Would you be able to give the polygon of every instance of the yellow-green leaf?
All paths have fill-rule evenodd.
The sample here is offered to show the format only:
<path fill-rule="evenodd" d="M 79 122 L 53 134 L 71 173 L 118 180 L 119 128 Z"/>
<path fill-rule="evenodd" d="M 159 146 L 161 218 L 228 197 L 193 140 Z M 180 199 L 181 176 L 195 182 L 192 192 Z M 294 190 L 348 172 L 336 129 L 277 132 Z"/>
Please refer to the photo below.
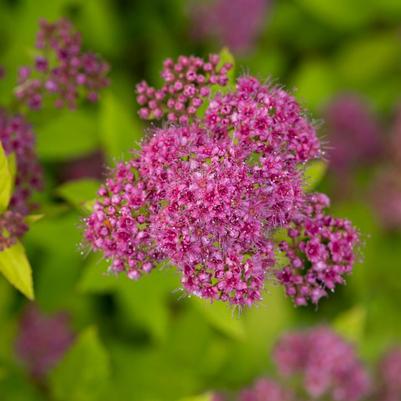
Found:
<path fill-rule="evenodd" d="M 92 179 L 87 178 L 67 182 L 57 188 L 57 194 L 67 201 L 67 202 L 76 207 L 82 209 L 86 210 L 85 204 L 96 196 L 96 193 L 100 185 L 99 181 Z"/>
<path fill-rule="evenodd" d="M 211 393 L 206 393 L 208 394 L 205 394 L 194 396 L 182 398 L 178 401 L 212 401 L 213 397 Z"/>
<path fill-rule="evenodd" d="M 216 301 L 212 303 L 205 302 L 205 300 L 195 297 L 191 297 L 192 301 L 195 306 L 209 323 L 209 324 L 230 337 L 239 340 L 245 339 L 245 329 L 242 320 L 238 318 L 234 310 L 221 301 Z"/>
<path fill-rule="evenodd" d="M 334 330 L 342 336 L 350 341 L 358 343 L 362 338 L 365 327 L 366 319 L 366 310 L 361 306 L 356 306 L 344 312 L 343 312 L 334 320 L 333 325 Z"/>
<path fill-rule="evenodd" d="M 34 297 L 32 274 L 31 267 L 26 255 L 24 248 L 21 243 L 17 242 L 16 244 L 0 252 L 0 270 L 9 282 L 20 291 L 28 298 L 32 300 Z"/>
<path fill-rule="evenodd" d="M 44 217 L 44 214 L 31 214 L 26 216 L 25 219 L 26 224 L 30 225 L 31 224 L 36 222 L 40 220 Z"/>
<path fill-rule="evenodd" d="M 58 401 L 96 401 L 103 398 L 104 392 L 109 382 L 110 374 L 110 370 L 109 357 L 106 350 L 100 340 L 97 331 L 94 327 L 90 327 L 83 332 L 66 354 L 62 360 L 53 370 L 50 376 L 50 386 L 53 398 Z"/>
<path fill-rule="evenodd" d="M 8 206 L 11 197 L 13 185 L 13 176 L 11 170 L 10 172 L 10 167 L 8 159 L 5 153 L 4 149 L 0 142 L 0 212 L 6 210 Z"/>
<path fill-rule="evenodd" d="M 325 174 L 327 169 L 327 165 L 324 161 L 320 160 L 313 160 L 307 164 L 304 173 L 304 180 L 305 178 L 304 188 L 306 191 L 310 191 L 314 189 L 320 182 L 323 178 Z"/>

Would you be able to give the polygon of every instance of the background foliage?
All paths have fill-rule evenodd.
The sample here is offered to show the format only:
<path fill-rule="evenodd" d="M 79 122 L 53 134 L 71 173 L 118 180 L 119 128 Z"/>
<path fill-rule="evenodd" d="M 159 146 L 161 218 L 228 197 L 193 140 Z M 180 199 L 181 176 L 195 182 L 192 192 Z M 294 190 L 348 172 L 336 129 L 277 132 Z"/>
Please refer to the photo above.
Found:
<path fill-rule="evenodd" d="M 64 173 L 71 162 L 94 153 L 103 155 L 104 163 L 111 166 L 119 159 L 129 157 L 129 149 L 138 146 L 145 130 L 136 113 L 134 85 L 144 78 L 157 85 L 163 59 L 184 54 L 204 55 L 221 50 L 217 43 L 196 41 L 192 38 L 189 5 L 185 0 L 118 1 L 104 0 L 1 0 L 0 5 L 0 64 L 5 67 L 6 75 L 0 82 L 0 104 L 9 105 L 17 67 L 30 60 L 38 19 L 42 17 L 52 20 L 64 15 L 70 17 L 82 33 L 85 46 L 103 55 L 111 64 L 111 87 L 104 91 L 98 105 L 84 107 L 75 112 L 42 113 L 29 116 L 35 127 L 38 153 L 45 168 L 46 188 L 39 200 L 44 204 L 44 217 L 33 224 L 24 241 L 33 271 L 36 301 L 44 313 L 69 312 L 76 335 L 74 344 L 49 376 L 48 386 L 40 388 L 33 382 L 16 354 L 14 345 L 21 313 L 29 301 L 15 291 L 4 278 L 0 278 L 0 400 L 51 400 L 64 401 L 127 400 L 150 401 L 179 400 L 208 400 L 207 396 L 195 398 L 211 389 L 238 389 L 272 368 L 268 352 L 283 331 L 326 322 L 356 343 L 364 360 L 372 363 L 388 345 L 401 343 L 401 322 L 399 318 L 401 239 L 399 230 L 387 231 L 380 223 L 370 202 L 373 178 L 381 165 L 373 165 L 351 171 L 352 189 L 342 195 L 335 176 L 329 172 L 319 185 L 333 197 L 335 213 L 350 218 L 360 230 L 364 241 L 361 261 L 346 285 L 316 307 L 295 309 L 278 288 L 268 287 L 262 305 L 240 313 L 218 303 L 211 305 L 202 300 L 185 297 L 179 290 L 179 278 L 170 270 L 161 270 L 136 282 L 130 282 L 124 277 L 105 277 L 106 266 L 97 254 L 88 256 L 80 249 L 82 217 L 86 214 L 84 202 L 94 197 L 98 183 L 93 177 L 71 182 L 72 176 Z M 263 29 L 252 50 L 236 57 L 237 71 L 249 72 L 263 79 L 271 76 L 289 88 L 296 88 L 296 96 L 316 120 L 321 118 L 326 104 L 339 92 L 352 91 L 364 95 L 381 118 L 383 141 L 388 137 L 396 105 L 401 99 L 401 2 L 397 0 L 276 0 L 267 13 Z M 90 163 L 81 167 L 84 177 L 90 170 Z"/>

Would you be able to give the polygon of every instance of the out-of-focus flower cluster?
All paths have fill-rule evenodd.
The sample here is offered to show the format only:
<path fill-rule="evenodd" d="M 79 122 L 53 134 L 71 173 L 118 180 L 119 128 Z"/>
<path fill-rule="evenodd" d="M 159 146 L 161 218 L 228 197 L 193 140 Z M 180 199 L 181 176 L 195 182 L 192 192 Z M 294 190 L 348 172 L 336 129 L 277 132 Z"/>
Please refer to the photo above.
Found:
<path fill-rule="evenodd" d="M 401 348 L 394 348 L 386 353 L 380 362 L 378 369 L 379 383 L 379 388 L 377 392 L 377 397 L 376 397 L 378 401 L 396 401 L 401 399 Z"/>
<path fill-rule="evenodd" d="M 10 203 L 10 210 L 26 215 L 32 208 L 30 199 L 33 192 L 42 188 L 42 171 L 34 149 L 35 137 L 31 127 L 21 115 L 9 116 L 5 110 L 0 109 L 0 141 L 7 155 L 14 153 L 16 158 L 16 171 L 15 188 Z"/>
<path fill-rule="evenodd" d="M 68 315 L 64 313 L 60 313 L 50 316 L 43 314 L 35 305 L 30 305 L 24 311 L 21 317 L 15 346 L 17 355 L 35 379 L 40 380 L 52 369 L 63 356 L 73 342 L 74 336 L 70 323 Z"/>
<path fill-rule="evenodd" d="M 138 84 L 136 88 L 138 105 L 142 106 L 139 111 L 139 116 L 143 119 L 160 119 L 167 115 L 167 121 L 185 124 L 194 116 L 196 112 L 203 103 L 204 99 L 210 95 L 210 88 L 212 85 L 221 86 L 225 86 L 228 81 L 227 73 L 233 67 L 228 62 L 219 67 L 220 59 L 218 55 L 210 55 L 207 62 L 200 58 L 192 56 L 188 57 L 184 56 L 180 56 L 175 64 L 171 59 L 165 60 L 163 70 L 161 75 L 165 83 L 160 90 L 150 86 L 144 81 Z"/>
<path fill-rule="evenodd" d="M 303 385 L 309 395 L 313 398 L 318 398 L 328 393 L 334 401 L 356 401 L 366 396 L 370 389 L 370 380 L 366 371 L 356 355 L 352 346 L 328 328 L 322 327 L 315 329 L 288 334 L 281 339 L 277 345 L 273 355 L 275 361 L 281 374 L 287 377 L 299 374 L 303 376 Z"/>
<path fill-rule="evenodd" d="M 54 23 L 50 23 L 44 20 L 40 20 L 40 28 L 37 38 L 36 46 L 40 54 L 36 58 L 34 66 L 20 67 L 18 78 L 18 85 L 15 91 L 16 98 L 26 104 L 32 109 L 36 110 L 41 108 L 45 99 L 49 94 L 54 100 L 54 106 L 58 108 L 67 107 L 71 109 L 75 109 L 79 100 L 85 98 L 92 102 L 96 101 L 100 90 L 108 85 L 107 73 L 109 69 L 108 65 L 95 54 L 82 51 L 81 36 L 67 19 L 61 19 Z"/>
<path fill-rule="evenodd" d="M 386 149 L 386 163 L 379 171 L 373 183 L 372 194 L 373 203 L 377 214 L 384 228 L 391 230 L 399 230 L 401 227 L 401 141 L 401 106 L 398 106 L 395 115 L 394 121 L 390 131 L 389 145 Z"/>
<path fill-rule="evenodd" d="M 253 384 L 230 397 L 222 392 L 215 393 L 216 400 L 222 401 L 230 399 L 241 401 L 304 401 L 309 400 L 354 401 L 370 400 L 381 401 L 398 401 L 401 396 L 401 349 L 391 349 L 379 360 L 375 379 L 368 371 L 356 354 L 354 347 L 327 326 L 322 326 L 302 331 L 296 331 L 285 335 L 281 337 L 273 350 L 273 360 L 276 366 L 278 375 L 274 378 L 270 377 L 259 378 Z"/>
<path fill-rule="evenodd" d="M 24 216 L 17 212 L 8 210 L 1 214 L 0 215 L 0 252 L 16 243 L 17 239 L 23 236 L 28 228 L 24 220 Z"/>
<path fill-rule="evenodd" d="M 309 197 L 304 193 L 302 171 L 304 163 L 321 156 L 320 145 L 314 127 L 307 119 L 295 99 L 285 91 L 270 84 L 262 84 L 254 77 L 243 77 L 237 80 L 236 88 L 210 98 L 203 115 L 184 114 L 187 118 L 178 120 L 179 124 L 152 130 L 152 137 L 144 142 L 141 150 L 134 153 L 132 160 L 119 164 L 101 189 L 92 214 L 86 221 L 86 238 L 93 250 L 100 250 L 111 262 L 110 270 L 117 273 L 125 271 L 131 279 L 135 279 L 150 271 L 161 261 L 167 259 L 179 270 L 183 287 L 189 292 L 203 298 L 226 301 L 236 305 L 250 305 L 261 299 L 266 277 L 275 278 L 275 253 L 278 249 L 272 235 L 277 229 L 287 228 L 297 232 L 297 252 L 307 253 L 313 264 L 309 274 L 312 281 L 307 283 L 309 293 L 305 292 L 298 279 L 292 280 L 293 292 L 281 276 L 280 280 L 287 288 L 287 293 L 295 299 L 297 304 L 304 304 L 309 300 L 316 302 L 338 283 L 343 282 L 343 275 L 351 270 L 353 258 L 352 252 L 357 240 L 356 232 L 348 222 L 323 215 L 323 207 L 310 205 L 311 199 L 322 199 L 320 195 Z M 177 65 L 195 62 L 195 58 L 181 57 Z M 168 60 L 164 75 L 169 79 L 170 69 L 177 68 Z M 217 65 L 219 60 L 211 58 L 210 69 Z M 146 96 L 140 103 L 151 102 Z M 292 274 L 302 278 L 293 268 Z M 172 82 L 177 78 L 171 73 Z M 288 249 L 294 245 L 292 239 Z"/>
<path fill-rule="evenodd" d="M 223 0 L 199 1 L 195 1 L 190 11 L 193 24 L 192 32 L 195 37 L 201 39 L 217 39 L 221 44 L 225 44 L 236 53 L 244 53 L 253 47 L 258 36 L 263 28 L 263 24 L 266 19 L 266 14 L 271 2 L 270 0 Z"/>
<path fill-rule="evenodd" d="M 350 93 L 345 93 L 338 96 L 331 101 L 327 107 L 324 114 L 327 138 L 329 143 L 328 147 L 329 151 L 328 153 L 329 165 L 342 180 L 351 173 L 353 169 L 364 164 L 372 164 L 380 155 L 383 149 L 380 132 L 381 128 L 377 117 L 371 109 L 366 101 L 358 95 Z"/>

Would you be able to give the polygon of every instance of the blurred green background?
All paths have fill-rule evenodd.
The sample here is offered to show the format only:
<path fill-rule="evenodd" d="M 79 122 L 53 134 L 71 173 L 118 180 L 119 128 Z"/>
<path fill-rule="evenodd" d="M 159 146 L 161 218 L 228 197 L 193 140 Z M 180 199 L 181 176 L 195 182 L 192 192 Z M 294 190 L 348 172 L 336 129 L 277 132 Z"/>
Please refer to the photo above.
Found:
<path fill-rule="evenodd" d="M 44 205 L 45 217 L 33 225 L 24 240 L 33 269 L 37 305 L 46 314 L 68 311 L 73 329 L 80 341 L 75 353 L 51 374 L 47 384 L 39 386 L 31 379 L 22 362 L 16 357 L 14 344 L 22 311 L 28 302 L 0 276 L 0 400 L 64 400 L 69 401 L 116 400 L 151 401 L 180 400 L 215 389 L 238 389 L 272 368 L 269 350 L 283 331 L 326 322 L 355 342 L 364 360 L 372 363 L 389 345 L 401 343 L 400 305 L 401 301 L 401 227 L 389 230 L 381 222 L 371 200 L 376 176 L 386 165 L 386 156 L 347 171 L 348 189 L 344 190 L 342 183 L 331 169 L 318 187 L 332 196 L 334 214 L 350 218 L 359 229 L 363 240 L 360 261 L 346 285 L 316 307 L 294 308 L 281 289 L 270 284 L 261 305 L 239 312 L 226 306 L 183 296 L 177 275 L 169 269 L 158 271 L 134 283 L 123 277 L 109 277 L 104 274 L 107 267 L 98 255 L 84 255 L 80 248 L 84 211 L 74 206 L 79 201 L 93 198 L 98 184 L 94 179 L 102 165 L 113 166 L 116 160 L 129 157 L 129 149 L 138 145 L 146 130 L 137 116 L 134 87 L 142 78 L 159 85 L 162 60 L 182 54 L 206 55 L 219 51 L 223 43 L 212 38 L 200 39 L 193 36 L 193 3 L 183 0 L 1 0 L 0 5 L 0 64 L 5 67 L 6 75 L 0 82 L 0 105 L 7 106 L 11 101 L 17 67 L 32 60 L 38 18 L 43 17 L 52 21 L 62 16 L 68 16 L 82 33 L 84 45 L 102 55 L 111 65 L 111 86 L 103 92 L 99 104 L 81 107 L 77 112 L 45 112 L 28 115 L 37 135 L 37 150 L 45 169 L 46 189 L 39 199 Z M 235 54 L 237 73 L 248 72 L 262 79 L 270 77 L 294 92 L 297 98 L 315 120 L 323 119 L 326 106 L 339 93 L 352 92 L 362 96 L 380 121 L 382 142 L 386 145 L 394 128 L 395 111 L 401 99 L 401 2 L 397 0 L 275 0 L 267 8 L 260 31 L 249 49 Z M 78 184 L 65 183 L 86 176 L 91 176 Z M 320 134 L 329 142 L 323 122 Z M 79 372 L 80 381 L 71 380 L 74 372 Z"/>

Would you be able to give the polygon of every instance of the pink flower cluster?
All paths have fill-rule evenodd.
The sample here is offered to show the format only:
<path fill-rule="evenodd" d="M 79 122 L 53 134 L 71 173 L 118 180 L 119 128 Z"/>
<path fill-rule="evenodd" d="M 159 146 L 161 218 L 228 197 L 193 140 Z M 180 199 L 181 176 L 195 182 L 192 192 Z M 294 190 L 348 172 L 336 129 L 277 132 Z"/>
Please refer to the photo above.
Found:
<path fill-rule="evenodd" d="M 24 311 L 21 318 L 16 343 L 15 345 L 17 354 L 21 360 L 35 379 L 40 380 L 50 371 L 63 356 L 73 342 L 74 336 L 70 327 L 69 318 L 65 313 L 59 313 L 52 316 L 46 316 L 35 306 L 28 306 Z"/>
<path fill-rule="evenodd" d="M 352 169 L 363 163 L 368 164 L 372 164 L 374 160 L 378 158 L 382 150 L 382 144 L 380 136 L 380 125 L 378 119 L 364 99 L 354 94 L 342 94 L 332 100 L 325 112 L 325 124 L 327 128 L 327 136 L 330 144 L 329 159 L 330 165 L 338 174 L 347 174 Z"/>
<path fill-rule="evenodd" d="M 213 0 L 208 2 L 202 1 L 198 1 L 191 10 L 192 18 L 194 25 L 193 32 L 195 36 L 203 39 L 212 37 L 218 39 L 220 43 L 225 44 L 236 53 L 243 53 L 250 49 L 254 44 L 257 37 L 263 28 L 263 24 L 267 16 L 267 11 L 271 2 L 270 0 Z"/>
<path fill-rule="evenodd" d="M 54 106 L 58 108 L 67 107 L 74 110 L 83 94 L 90 101 L 97 101 L 99 90 L 108 85 L 107 73 L 109 69 L 108 65 L 95 54 L 82 51 L 81 36 L 68 20 L 62 19 L 54 23 L 50 23 L 44 20 L 40 20 L 40 30 L 37 37 L 36 47 L 42 54 L 36 58 L 34 67 L 23 66 L 19 72 L 18 85 L 15 91 L 16 97 L 32 109 L 40 109 L 47 94 L 53 95 L 54 101 Z"/>
<path fill-rule="evenodd" d="M 371 387 L 370 379 L 366 371 L 357 357 L 352 346 L 326 327 L 319 327 L 307 331 L 291 333 L 282 337 L 275 348 L 273 357 L 281 374 L 287 377 L 300 373 L 304 379 L 304 386 L 308 394 L 314 398 L 329 395 L 336 401 L 356 401 L 368 395 Z"/>
<path fill-rule="evenodd" d="M 28 214 L 32 207 L 30 200 L 32 193 L 36 190 L 40 190 L 42 186 L 42 171 L 34 149 L 35 138 L 31 127 L 22 116 L 18 115 L 13 116 L 9 116 L 5 110 L 0 109 L 0 141 L 7 155 L 14 153 L 16 157 L 16 178 L 14 191 L 10 203 L 10 209 L 23 215 Z"/>
<path fill-rule="evenodd" d="M 259 379 L 250 387 L 241 391 L 238 397 L 238 401 L 295 401 L 294 395 L 292 392 L 277 382 L 271 379 L 266 378 Z"/>
<path fill-rule="evenodd" d="M 310 300 L 316 304 L 322 297 L 327 295 L 327 291 L 333 291 L 337 285 L 344 283 L 344 276 L 352 271 L 354 260 L 354 248 L 358 242 L 358 235 L 355 229 L 348 220 L 326 216 L 323 210 L 329 206 L 329 198 L 323 194 L 313 194 L 308 196 L 302 211 L 294 217 L 287 230 L 288 240 L 280 242 L 280 249 L 288 259 L 288 265 L 282 270 L 277 273 L 277 277 L 286 289 L 287 295 L 294 299 L 295 305 L 305 305 Z"/>
<path fill-rule="evenodd" d="M 394 120 L 390 132 L 389 145 L 386 154 L 386 165 L 379 172 L 374 180 L 371 195 L 373 204 L 377 215 L 383 227 L 389 230 L 399 230 L 401 227 L 401 141 L 401 104 L 397 108 Z"/>
<path fill-rule="evenodd" d="M 378 374 L 380 378 L 380 388 L 377 395 L 377 399 L 381 401 L 397 401 L 401 399 L 401 349 L 397 348 L 389 351 L 385 354 L 380 363 L 379 366 Z"/>
<path fill-rule="evenodd" d="M 347 253 L 355 244 L 357 235 L 351 237 L 351 225 L 347 222 L 309 213 L 310 207 L 302 187 L 302 167 L 305 162 L 320 156 L 320 147 L 314 128 L 304 116 L 295 99 L 283 90 L 271 85 L 264 85 L 251 76 L 238 79 L 236 89 L 224 94 L 218 94 L 210 100 L 203 117 L 196 118 L 189 124 L 182 120 L 180 125 L 153 129 L 153 134 L 128 163 L 120 163 L 101 189 L 93 213 L 86 221 L 86 239 L 94 250 L 100 250 L 111 262 L 111 272 L 125 272 L 134 279 L 151 270 L 162 260 L 169 260 L 180 272 L 183 287 L 190 293 L 203 298 L 226 301 L 235 305 L 250 305 L 261 299 L 266 277 L 274 279 L 276 246 L 272 234 L 278 229 L 292 227 L 313 219 L 314 224 L 325 233 L 315 233 L 314 243 L 319 239 L 326 241 L 325 235 L 330 237 L 332 250 L 329 256 L 320 255 L 321 261 L 327 263 L 325 280 L 321 279 L 322 274 L 316 275 L 313 285 L 322 292 L 331 285 L 329 278 L 347 262 L 347 272 L 351 269 L 352 256 Z M 309 296 L 304 299 L 319 300 L 316 296 Z M 342 270 L 334 278 L 338 283 Z M 300 244 L 300 251 L 307 252 Z"/>
<path fill-rule="evenodd" d="M 9 247 L 15 244 L 18 238 L 22 237 L 25 233 L 27 231 L 28 227 L 24 221 L 24 216 L 17 212 L 8 210 L 1 214 L 0 215 L 0 252 Z"/>
<path fill-rule="evenodd" d="M 168 121 L 186 124 L 195 114 L 204 101 L 210 94 L 210 88 L 212 85 L 225 86 L 228 81 L 227 73 L 233 66 L 227 62 L 220 67 L 220 57 L 217 55 L 210 55 L 207 62 L 198 57 L 190 56 L 180 56 L 175 64 L 171 59 L 165 60 L 163 70 L 161 75 L 165 83 L 160 90 L 149 86 L 144 80 L 136 86 L 137 97 L 137 101 L 140 106 L 139 115 L 142 119 L 160 119 L 167 115 Z"/>

